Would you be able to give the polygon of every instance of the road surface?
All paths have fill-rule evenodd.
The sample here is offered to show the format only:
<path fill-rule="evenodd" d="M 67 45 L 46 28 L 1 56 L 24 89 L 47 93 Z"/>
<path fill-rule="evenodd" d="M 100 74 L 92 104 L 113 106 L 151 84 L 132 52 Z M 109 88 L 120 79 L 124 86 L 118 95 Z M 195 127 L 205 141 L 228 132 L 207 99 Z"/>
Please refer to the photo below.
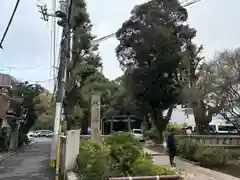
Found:
<path fill-rule="evenodd" d="M 20 151 L 4 160 L 0 165 L 0 180 L 53 180 L 54 178 L 54 173 L 53 169 L 50 169 L 48 163 L 49 165 L 49 154 L 51 139 L 46 139 L 40 138 L 42 139 L 37 139 L 35 143 L 28 147 L 26 147 L 21 150 Z"/>

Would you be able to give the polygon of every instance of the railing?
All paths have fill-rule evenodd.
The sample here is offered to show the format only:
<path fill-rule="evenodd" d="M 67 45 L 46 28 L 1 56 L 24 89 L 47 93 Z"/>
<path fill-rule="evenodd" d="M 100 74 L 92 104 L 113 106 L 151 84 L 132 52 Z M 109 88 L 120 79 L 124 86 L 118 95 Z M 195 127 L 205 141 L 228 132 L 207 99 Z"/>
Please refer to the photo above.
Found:
<path fill-rule="evenodd" d="M 198 142 L 204 145 L 209 146 L 207 145 L 214 146 L 233 147 L 240 147 L 240 136 L 238 135 L 193 135 L 189 136 L 185 135 L 176 135 L 176 138 L 180 139 L 184 139 L 189 138 Z"/>
<path fill-rule="evenodd" d="M 91 135 L 80 135 L 80 139 L 86 140 L 91 139 Z M 101 139 L 103 139 L 109 136 L 110 135 L 101 135 Z"/>
<path fill-rule="evenodd" d="M 127 177 L 117 177 L 109 178 L 109 180 L 180 180 L 180 177 L 178 176 L 174 176 L 168 175 L 170 176 L 143 176 Z"/>

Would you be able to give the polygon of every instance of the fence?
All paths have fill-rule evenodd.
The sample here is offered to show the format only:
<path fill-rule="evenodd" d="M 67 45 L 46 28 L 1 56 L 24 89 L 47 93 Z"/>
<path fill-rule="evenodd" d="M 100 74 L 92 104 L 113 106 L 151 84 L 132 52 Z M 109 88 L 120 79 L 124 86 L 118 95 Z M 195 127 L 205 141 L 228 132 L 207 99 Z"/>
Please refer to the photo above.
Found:
<path fill-rule="evenodd" d="M 189 136 L 185 135 L 176 135 L 176 138 L 180 139 L 184 139 L 189 138 L 198 142 L 204 145 L 209 146 L 214 146 L 227 147 L 232 148 L 230 147 L 240 148 L 240 136 L 236 135 L 193 135 Z"/>

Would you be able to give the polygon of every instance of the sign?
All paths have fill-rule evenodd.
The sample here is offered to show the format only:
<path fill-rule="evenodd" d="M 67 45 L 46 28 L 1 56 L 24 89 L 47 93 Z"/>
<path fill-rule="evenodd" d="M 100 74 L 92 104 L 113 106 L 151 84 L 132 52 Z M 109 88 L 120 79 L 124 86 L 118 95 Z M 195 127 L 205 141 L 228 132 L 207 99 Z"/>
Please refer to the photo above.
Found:
<path fill-rule="evenodd" d="M 92 94 L 91 97 L 91 101 L 90 99 L 91 105 L 91 139 L 95 141 L 99 142 L 101 141 L 100 124 L 100 95 L 96 94 Z"/>

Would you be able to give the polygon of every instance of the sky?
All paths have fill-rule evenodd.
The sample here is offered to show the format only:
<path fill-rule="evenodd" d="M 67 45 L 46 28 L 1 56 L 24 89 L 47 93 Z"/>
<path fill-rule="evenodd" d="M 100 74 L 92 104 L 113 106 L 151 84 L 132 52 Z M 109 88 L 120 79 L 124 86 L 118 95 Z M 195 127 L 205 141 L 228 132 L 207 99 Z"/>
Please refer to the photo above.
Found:
<path fill-rule="evenodd" d="M 15 17 L 3 44 L 3 50 L 0 50 L 0 72 L 10 74 L 16 78 L 23 81 L 27 80 L 31 83 L 37 82 L 40 83 L 51 91 L 53 88 L 52 74 L 51 69 L 52 65 L 51 50 L 51 22 L 46 22 L 41 19 L 36 6 L 37 0 L 21 0 Z M 198 45 L 202 44 L 204 48 L 203 54 L 207 59 L 211 59 L 215 53 L 227 49 L 233 49 L 239 47 L 240 38 L 240 25 L 238 21 L 240 18 L 240 13 L 239 9 L 240 5 L 240 0 L 231 0 L 231 3 L 226 3 L 226 0 L 203 0 L 188 9 L 189 17 L 188 22 L 190 26 L 197 29 L 197 36 L 194 40 Z M 93 34 L 99 37 L 115 32 L 120 28 L 122 23 L 130 16 L 130 13 L 134 6 L 145 1 L 143 0 L 87 0 L 88 9 L 93 25 Z M 119 42 L 114 38 L 105 41 L 100 43 L 99 51 L 104 65 L 103 74 L 110 79 L 114 79 L 122 74 L 115 53 L 115 49 Z M 17 0 L 0 0 L 0 14 L 1 18 L 0 25 L 0 39 L 5 29 L 15 4 Z M 49 12 L 51 12 L 51 7 L 50 0 L 40 0 L 43 4 L 48 2 Z M 57 31 L 59 35 L 61 30 L 59 27 Z M 8 67 L 12 67 L 10 70 Z"/>

